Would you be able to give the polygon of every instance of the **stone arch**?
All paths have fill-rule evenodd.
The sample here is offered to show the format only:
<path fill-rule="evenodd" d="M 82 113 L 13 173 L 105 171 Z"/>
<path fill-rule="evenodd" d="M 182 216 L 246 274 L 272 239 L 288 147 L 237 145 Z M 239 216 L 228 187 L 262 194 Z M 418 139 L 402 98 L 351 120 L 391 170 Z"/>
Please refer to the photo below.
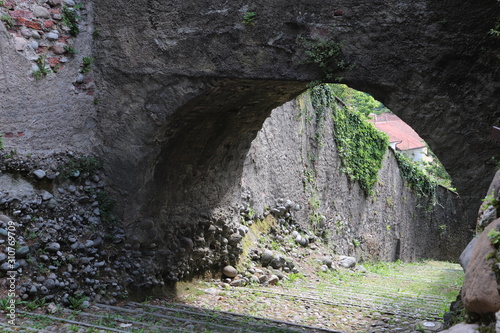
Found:
<path fill-rule="evenodd" d="M 471 223 L 494 169 L 490 159 L 498 154 L 497 145 L 489 139 L 489 129 L 500 119 L 498 73 L 498 43 L 486 34 L 500 11 L 494 0 L 471 4 L 460 1 L 437 2 L 428 0 L 408 1 L 338 1 L 327 5 L 322 1 L 256 1 L 250 4 L 239 1 L 196 2 L 182 1 L 159 2 L 142 0 L 132 4 L 116 1 L 96 3 L 97 28 L 102 32 L 96 47 L 103 98 L 99 120 L 103 154 L 107 160 L 108 172 L 115 186 L 126 228 L 132 233 L 140 229 L 141 219 L 146 216 L 161 219 L 167 215 L 170 219 L 149 233 L 136 233 L 142 242 L 152 241 L 150 236 L 165 237 L 177 227 L 196 229 L 214 208 L 228 203 L 233 192 L 242 156 L 272 108 L 284 103 L 306 89 L 307 83 L 322 77 L 316 65 L 306 63 L 303 39 L 342 42 L 344 59 L 349 69 L 339 74 L 349 86 L 372 94 L 418 131 L 436 153 L 450 172 L 469 210 Z M 257 13 L 254 24 L 242 23 L 242 15 L 250 10 Z M 180 240 L 171 240 L 179 246 L 190 248 Z M 134 17 L 133 22 L 122 17 Z"/>

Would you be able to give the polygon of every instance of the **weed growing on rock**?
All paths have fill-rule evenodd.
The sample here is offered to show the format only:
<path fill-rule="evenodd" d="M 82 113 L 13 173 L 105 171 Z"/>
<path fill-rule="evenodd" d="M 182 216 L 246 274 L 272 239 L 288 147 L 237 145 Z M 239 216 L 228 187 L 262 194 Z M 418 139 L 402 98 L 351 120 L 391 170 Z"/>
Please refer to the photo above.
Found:
<path fill-rule="evenodd" d="M 495 209 L 500 210 L 500 203 L 495 197 L 492 193 L 491 195 L 486 196 L 483 200 L 482 198 L 483 203 L 481 206 L 481 210 L 484 210 L 491 206 L 493 206 Z"/>
<path fill-rule="evenodd" d="M 48 74 L 51 72 L 49 68 L 46 67 L 46 61 L 45 63 L 46 56 L 44 55 L 42 55 L 37 58 L 36 63 L 38 68 L 37 70 L 33 72 L 33 77 L 37 80 L 39 80 L 43 78 Z"/>
<path fill-rule="evenodd" d="M 92 66 L 94 62 L 94 58 L 92 57 L 83 57 L 82 61 L 83 61 L 82 69 L 81 71 L 82 73 L 86 73 L 92 70 Z"/>
<path fill-rule="evenodd" d="M 305 279 L 305 277 L 302 273 L 298 272 L 300 273 L 290 273 L 288 276 L 288 280 L 291 284 L 292 283 L 300 279 L 303 280 Z"/>
<path fill-rule="evenodd" d="M 70 303 L 69 307 L 74 310 L 80 310 L 86 307 L 84 303 L 89 299 L 87 297 L 83 297 L 83 295 L 82 294 L 78 294 L 74 296 L 76 297 L 69 297 L 69 303 Z"/>
<path fill-rule="evenodd" d="M 7 28 L 11 28 L 14 27 L 15 22 L 14 21 L 10 15 L 8 13 L 1 16 L 0 15 L 0 20 L 4 22 Z"/>
<path fill-rule="evenodd" d="M 0 300 L 0 309 L 4 311 L 8 311 L 10 306 L 12 297 L 6 297 L 1 299 Z"/>
<path fill-rule="evenodd" d="M 36 309 L 44 307 L 46 304 L 46 299 L 44 298 L 40 299 L 39 299 L 31 301 L 26 304 L 26 308 L 31 311 L 35 310 Z"/>
<path fill-rule="evenodd" d="M 415 326 L 415 331 L 425 333 L 425 329 L 424 327 L 421 323 L 417 323 Z"/>
<path fill-rule="evenodd" d="M 257 16 L 255 12 L 248 11 L 243 14 L 242 23 L 248 25 L 255 25 L 255 21 L 256 17 Z"/>
<path fill-rule="evenodd" d="M 62 20 L 63 24 L 67 26 L 69 28 L 71 36 L 76 36 L 80 32 L 78 24 L 78 20 L 82 18 L 77 15 L 76 11 L 77 7 L 73 8 L 68 7 L 64 6 L 62 10 Z"/>
<path fill-rule="evenodd" d="M 0 150 L 3 150 L 4 148 L 3 137 L 1 133 L 0 135 Z"/>
<path fill-rule="evenodd" d="M 1 16 L 0 15 L 0 20 L 4 22 L 7 28 L 11 28 L 14 27 L 15 22 L 10 15 L 8 13 Z"/>
<path fill-rule="evenodd" d="M 102 168 L 103 162 L 99 158 L 92 156 L 84 156 L 77 158 L 70 158 L 62 167 L 62 174 L 67 177 L 76 176 L 82 174 L 86 174 L 90 176 L 94 175 L 98 170 Z"/>
<path fill-rule="evenodd" d="M 500 241 L 500 231 L 494 230 L 496 229 L 491 229 L 488 234 L 488 236 L 490 239 L 491 244 L 495 246 L 499 245 Z"/>
<path fill-rule="evenodd" d="M 78 54 L 78 51 L 74 48 L 70 46 L 64 46 L 64 48 L 65 52 L 69 54 L 69 55 L 73 55 Z"/>
<path fill-rule="evenodd" d="M 308 40 L 302 37 L 301 41 L 305 50 L 306 59 L 304 63 L 309 64 L 314 64 L 318 66 L 323 76 L 322 81 L 341 81 L 342 77 L 336 77 L 335 73 L 348 68 L 342 51 L 343 42 L 338 42 L 330 39 Z M 315 82 L 312 84 L 316 84 L 319 82 Z"/>

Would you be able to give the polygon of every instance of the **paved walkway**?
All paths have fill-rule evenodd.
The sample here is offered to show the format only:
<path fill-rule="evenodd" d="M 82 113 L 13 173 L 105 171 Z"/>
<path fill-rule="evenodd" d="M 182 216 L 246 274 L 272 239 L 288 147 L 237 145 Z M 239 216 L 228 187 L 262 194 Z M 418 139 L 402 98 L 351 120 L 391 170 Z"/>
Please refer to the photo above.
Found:
<path fill-rule="evenodd" d="M 398 263 L 367 265 L 367 272 L 351 271 L 333 271 L 306 276 L 292 275 L 278 286 L 268 286 L 226 287 L 217 280 L 178 284 L 179 296 L 174 300 L 157 300 L 141 303 L 123 303 L 119 307 L 96 304 L 82 311 L 61 310 L 55 314 L 48 316 L 46 307 L 31 311 L 19 311 L 17 321 L 20 326 L 14 328 L 8 324 L 4 318 L 0 318 L 0 332 L 190 332 L 357 332 L 435 332 L 442 328 L 441 319 L 449 304 L 458 294 L 463 276 L 460 265 L 433 261 L 424 263 L 404 264 Z"/>

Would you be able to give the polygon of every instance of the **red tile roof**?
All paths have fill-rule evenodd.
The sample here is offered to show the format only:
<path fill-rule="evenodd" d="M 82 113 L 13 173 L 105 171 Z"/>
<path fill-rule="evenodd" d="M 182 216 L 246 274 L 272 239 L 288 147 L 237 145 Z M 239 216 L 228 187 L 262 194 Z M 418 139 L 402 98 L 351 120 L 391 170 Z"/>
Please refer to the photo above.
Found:
<path fill-rule="evenodd" d="M 374 123 L 375 127 L 384 132 L 389 136 L 390 143 L 396 143 L 396 148 L 400 150 L 410 150 L 425 147 L 425 142 L 413 129 L 402 120 L 394 114 L 388 113 L 384 113 L 379 115 L 372 115 L 373 117 L 370 121 Z"/>

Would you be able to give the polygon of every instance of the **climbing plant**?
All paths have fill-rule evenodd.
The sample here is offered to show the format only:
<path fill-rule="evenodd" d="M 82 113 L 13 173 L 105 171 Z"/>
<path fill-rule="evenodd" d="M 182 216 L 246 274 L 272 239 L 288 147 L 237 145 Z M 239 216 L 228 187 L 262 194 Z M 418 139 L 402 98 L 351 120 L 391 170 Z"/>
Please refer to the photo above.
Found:
<path fill-rule="evenodd" d="M 401 153 L 397 152 L 395 154 L 398 164 L 402 178 L 406 180 L 409 186 L 420 195 L 434 198 L 437 185 L 437 182 L 431 177 L 424 172 L 419 166 L 414 163 L 408 158 Z"/>
<path fill-rule="evenodd" d="M 354 108 L 348 106 L 339 98 L 335 96 L 335 85 L 327 84 L 322 84 L 315 87 L 311 90 L 311 98 L 313 106 L 317 113 L 324 113 L 326 109 L 330 109 L 334 124 L 334 137 L 340 157 L 342 161 L 342 171 L 348 175 L 351 181 L 358 181 L 362 189 L 369 195 L 373 194 L 373 188 L 378 179 L 378 172 L 382 166 L 382 161 L 389 145 L 389 141 L 386 135 L 378 130 L 370 123 L 366 121 L 366 117 Z M 336 106 L 339 102 L 342 106 Z"/>

